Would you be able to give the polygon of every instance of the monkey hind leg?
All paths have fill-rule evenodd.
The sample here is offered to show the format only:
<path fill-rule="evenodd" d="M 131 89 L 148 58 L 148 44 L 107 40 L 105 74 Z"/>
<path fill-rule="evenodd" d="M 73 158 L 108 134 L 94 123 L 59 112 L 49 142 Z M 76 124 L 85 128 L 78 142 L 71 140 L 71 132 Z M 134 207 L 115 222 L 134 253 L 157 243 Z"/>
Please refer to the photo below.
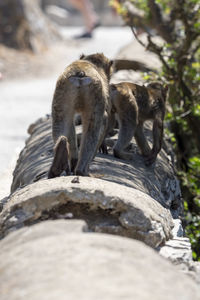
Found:
<path fill-rule="evenodd" d="M 139 125 L 137 127 L 135 134 L 135 138 L 138 145 L 143 156 L 145 157 L 150 155 L 151 151 L 150 147 L 147 141 L 143 131 L 143 123 L 139 123 Z"/>
<path fill-rule="evenodd" d="M 113 149 L 113 153 L 115 157 L 126 160 L 132 160 L 133 158 L 133 154 L 129 152 L 124 150 L 129 144 L 134 134 L 136 127 L 136 122 L 126 120 L 122 120 L 120 124 L 120 127 L 118 139 Z"/>
<path fill-rule="evenodd" d="M 106 138 L 109 134 L 109 133 L 113 131 L 116 122 L 115 113 L 111 112 L 108 115 L 107 112 L 104 116 L 104 131 L 102 135 L 102 140 L 101 144 L 99 148 L 99 152 L 104 154 L 108 154 L 108 151 L 106 142 Z"/>
<path fill-rule="evenodd" d="M 105 120 L 104 115 L 103 107 L 100 102 L 95 109 L 91 114 L 87 112 L 87 113 L 83 114 L 83 134 L 82 134 L 80 150 L 79 159 L 75 170 L 75 174 L 78 175 L 84 176 L 88 176 L 89 170 L 89 164 L 93 159 L 97 153 L 98 149 L 103 141 Z"/>
<path fill-rule="evenodd" d="M 151 151 L 148 156 L 146 156 L 144 160 L 145 160 L 145 165 L 149 166 L 154 163 L 156 159 L 158 154 L 160 151 L 162 146 L 163 128 L 163 120 L 162 116 L 158 115 L 155 119 L 153 125 L 153 146 Z"/>
<path fill-rule="evenodd" d="M 64 136 L 60 136 L 57 141 L 54 150 L 54 157 L 53 162 L 50 169 L 48 174 L 48 178 L 52 178 L 60 176 L 63 171 L 67 171 L 66 172 L 68 175 L 70 173 L 69 160 L 69 148 L 68 139 Z"/>

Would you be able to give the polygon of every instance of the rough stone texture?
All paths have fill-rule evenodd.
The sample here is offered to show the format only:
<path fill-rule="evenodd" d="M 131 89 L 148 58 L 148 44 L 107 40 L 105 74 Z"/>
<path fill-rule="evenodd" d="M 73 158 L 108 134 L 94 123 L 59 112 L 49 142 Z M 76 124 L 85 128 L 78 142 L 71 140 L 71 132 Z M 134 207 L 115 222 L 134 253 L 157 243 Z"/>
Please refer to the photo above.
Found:
<path fill-rule="evenodd" d="M 173 219 L 174 227 L 172 231 L 173 238 L 167 241 L 164 246 L 158 247 L 157 251 L 158 249 L 159 254 L 171 261 L 173 264 L 177 265 L 180 270 L 189 275 L 200 285 L 200 262 L 193 261 L 192 254 L 191 244 L 188 238 L 184 236 L 183 228 L 182 227 L 181 220 L 179 219 Z"/>
<path fill-rule="evenodd" d="M 181 237 L 179 238 L 177 237 L 173 239 L 166 242 L 165 246 L 163 246 L 160 250 L 160 254 L 165 257 L 176 263 L 187 261 L 187 262 L 192 260 L 192 256 L 191 245 L 189 239 L 185 237 Z"/>
<path fill-rule="evenodd" d="M 174 216 L 178 217 L 182 209 L 181 195 L 180 190 L 179 183 L 174 174 L 173 166 L 170 160 L 170 156 L 162 149 L 157 159 L 155 164 L 150 167 L 145 166 L 142 156 L 138 152 L 138 148 L 133 137 L 130 151 L 133 153 L 133 161 L 126 161 L 114 158 L 110 149 L 109 155 L 98 154 L 90 167 L 90 172 L 92 176 L 97 177 L 110 182 L 114 182 L 129 187 L 134 188 L 150 196 L 167 208 L 169 208 Z M 47 178 L 47 174 L 53 158 L 53 144 L 51 134 L 51 119 L 48 117 L 39 120 L 30 126 L 29 131 L 31 135 L 20 155 L 15 169 L 11 191 L 12 192 L 19 188 L 39 180 L 43 178 Z M 117 138 L 117 133 L 116 135 L 108 139 L 108 144 L 113 145 Z M 151 136 L 148 125 L 146 134 L 150 143 L 151 143 Z M 77 135 L 80 137 L 80 127 Z"/>
<path fill-rule="evenodd" d="M 176 299 L 187 300 L 195 300 L 199 299 L 199 291 L 196 284 L 187 276 L 178 272 L 176 268 L 167 261 L 161 257 L 154 251 L 140 242 L 126 238 L 112 236 L 103 234 L 83 233 L 83 224 L 78 224 L 77 229 L 70 233 L 71 229 L 75 227 L 75 223 L 72 225 L 66 221 L 49 221 L 19 230 L 7 236 L 0 244 L 1 249 L 0 256 L 0 288 L 1 300 L 20 300 L 27 299 L 32 300 L 41 299 L 46 300 L 63 299 L 78 300 L 76 299 L 88 300 L 101 299 L 108 300 L 127 299 L 147 300 L 151 299 L 158 300 L 172 300 Z"/>
<path fill-rule="evenodd" d="M 55 221 L 49 220 L 50 221 L 41 222 L 40 224 L 36 224 L 32 226 L 27 226 L 22 229 L 15 231 L 15 233 L 10 234 L 3 240 L 6 240 L 5 244 L 8 245 L 14 241 L 15 245 L 18 246 L 38 238 L 42 239 L 48 236 L 48 237 L 66 234 L 71 234 L 83 232 L 88 232 L 88 228 L 86 223 L 82 220 L 67 220 L 61 219 L 63 220 L 53 220 Z M 4 241 L 1 241 L 2 245 L 4 245 Z"/>
<path fill-rule="evenodd" d="M 73 183 L 74 176 L 63 177 L 65 176 L 48 180 L 42 180 L 18 190 L 11 195 L 0 216 L 0 232 L 2 236 L 25 225 L 30 225 L 45 219 L 69 218 L 82 219 L 86 221 L 90 231 L 111 233 L 134 238 L 141 240 L 152 247 L 156 247 L 165 243 L 171 236 L 171 230 L 173 226 L 172 218 L 170 212 L 149 196 L 135 189 L 99 179 L 86 177 L 80 177 L 78 183 Z"/>
<path fill-rule="evenodd" d="M 175 264 L 179 263 L 192 261 L 192 254 L 191 245 L 189 239 L 185 237 L 184 236 L 182 225 L 180 219 L 173 219 L 174 226 L 172 231 L 172 235 L 173 237 L 171 240 L 167 241 L 165 245 L 164 246 L 159 248 L 159 253 L 163 256 L 171 260 Z"/>
<path fill-rule="evenodd" d="M 190 275 L 199 285 L 200 287 L 200 262 L 197 262 L 193 261 L 192 254 L 191 244 L 188 238 L 181 236 L 183 237 L 175 237 L 172 239 L 166 242 L 164 246 L 159 248 L 159 253 L 164 257 L 171 261 L 173 264 L 177 265 L 180 270 L 186 274 Z"/>
<path fill-rule="evenodd" d="M 177 267 L 180 270 L 184 273 L 188 275 L 198 284 L 198 285 L 200 289 L 200 262 L 194 261 L 191 260 L 191 261 L 179 263 L 175 263 L 173 262 Z"/>

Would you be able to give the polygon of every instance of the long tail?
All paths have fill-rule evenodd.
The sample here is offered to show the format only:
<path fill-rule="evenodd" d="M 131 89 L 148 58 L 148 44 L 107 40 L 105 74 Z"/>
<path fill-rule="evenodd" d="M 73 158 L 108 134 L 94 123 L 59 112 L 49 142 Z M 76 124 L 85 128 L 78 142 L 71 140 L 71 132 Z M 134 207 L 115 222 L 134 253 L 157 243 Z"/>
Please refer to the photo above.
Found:
<path fill-rule="evenodd" d="M 70 173 L 69 162 L 69 145 L 67 137 L 63 136 L 60 136 L 57 141 L 54 150 L 54 157 L 53 162 L 48 174 L 48 178 L 52 178 L 60 176 L 63 171 L 66 171 L 68 175 L 69 171 Z"/>

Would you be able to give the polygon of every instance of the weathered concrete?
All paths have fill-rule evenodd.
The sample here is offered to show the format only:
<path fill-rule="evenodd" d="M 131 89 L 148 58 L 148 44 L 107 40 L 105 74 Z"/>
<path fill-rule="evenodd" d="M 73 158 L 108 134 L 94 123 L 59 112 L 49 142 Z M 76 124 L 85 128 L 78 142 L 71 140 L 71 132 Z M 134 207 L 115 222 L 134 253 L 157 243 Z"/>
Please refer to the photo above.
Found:
<path fill-rule="evenodd" d="M 67 218 L 84 219 L 87 223 L 90 231 L 111 233 L 134 238 L 144 241 L 147 244 L 154 248 L 165 243 L 171 236 L 171 230 L 173 226 L 172 218 L 170 212 L 149 196 L 135 189 L 118 184 L 95 178 L 84 177 L 80 177 L 77 183 L 74 183 L 75 176 L 72 176 L 55 178 L 50 180 L 41 180 L 16 191 L 11 195 L 0 216 L 0 229 L 1 237 L 9 233 L 9 232 L 45 219 L 56 219 L 60 217 Z"/>
<path fill-rule="evenodd" d="M 138 149 L 133 138 L 132 143 L 131 150 L 133 154 L 133 161 L 126 161 L 114 158 L 110 149 L 110 155 L 102 155 L 98 154 L 90 167 L 90 172 L 92 176 L 97 177 L 110 182 L 113 182 L 136 189 L 150 196 L 167 208 L 171 209 L 172 213 L 178 216 L 182 208 L 181 195 L 178 181 L 174 175 L 173 166 L 167 153 L 163 150 L 159 154 L 155 164 L 150 167 L 145 166 L 142 156 L 138 153 Z M 31 125 L 29 129 L 30 137 L 27 141 L 25 146 L 20 155 L 14 172 L 14 176 L 11 191 L 13 192 L 18 188 L 39 180 L 43 178 L 47 178 L 47 174 L 53 158 L 53 145 L 51 133 L 51 117 L 38 120 L 35 124 Z M 109 139 L 108 140 L 108 144 L 113 144 L 118 138 L 117 134 Z M 146 134 L 150 143 L 151 143 L 151 135 L 148 129 L 146 130 Z M 78 134 L 80 138 L 80 130 Z"/>
<path fill-rule="evenodd" d="M 176 268 L 150 248 L 138 241 L 110 235 L 89 233 L 83 233 L 84 227 L 82 223 L 72 225 L 69 221 L 49 221 L 26 228 L 17 231 L 7 236 L 0 244 L 1 249 L 0 256 L 0 290 L 1 300 L 23 300 L 27 299 L 32 300 L 40 299 L 47 300 L 63 299 L 78 300 L 76 299 L 89 300 L 99 299 L 107 300 L 128 299 L 147 300 L 151 299 L 158 300 L 172 300 L 176 299 L 187 300 L 195 300 L 199 299 L 199 291 L 196 284 L 187 276 L 178 272 Z M 75 225 L 76 230 L 73 230 Z"/>

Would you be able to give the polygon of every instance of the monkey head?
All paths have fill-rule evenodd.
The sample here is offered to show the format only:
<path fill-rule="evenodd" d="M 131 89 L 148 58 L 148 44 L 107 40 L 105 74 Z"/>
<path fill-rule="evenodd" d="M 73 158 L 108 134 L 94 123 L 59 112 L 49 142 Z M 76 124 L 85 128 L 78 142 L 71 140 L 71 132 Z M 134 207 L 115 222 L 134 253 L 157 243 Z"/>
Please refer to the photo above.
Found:
<path fill-rule="evenodd" d="M 97 54 L 86 55 L 82 54 L 80 57 L 80 60 L 85 60 L 90 62 L 96 66 L 98 68 L 102 68 L 105 73 L 109 81 L 112 73 L 112 69 L 113 61 L 108 59 L 103 53 L 95 53 Z"/>

